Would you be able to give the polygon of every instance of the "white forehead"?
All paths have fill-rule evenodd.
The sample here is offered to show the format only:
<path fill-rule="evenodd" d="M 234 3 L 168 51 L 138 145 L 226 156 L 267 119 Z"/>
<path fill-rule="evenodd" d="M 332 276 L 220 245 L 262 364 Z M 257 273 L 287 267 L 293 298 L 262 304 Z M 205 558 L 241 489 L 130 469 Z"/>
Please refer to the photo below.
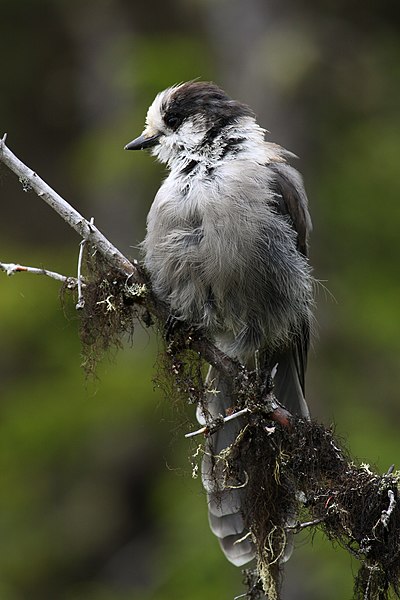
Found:
<path fill-rule="evenodd" d="M 157 131 L 162 131 L 166 128 L 162 118 L 165 111 L 165 107 L 169 104 L 172 96 L 175 92 L 179 86 L 173 86 L 159 93 L 156 97 L 153 102 L 150 106 L 147 113 L 146 120 L 146 125 L 147 129 Z"/>

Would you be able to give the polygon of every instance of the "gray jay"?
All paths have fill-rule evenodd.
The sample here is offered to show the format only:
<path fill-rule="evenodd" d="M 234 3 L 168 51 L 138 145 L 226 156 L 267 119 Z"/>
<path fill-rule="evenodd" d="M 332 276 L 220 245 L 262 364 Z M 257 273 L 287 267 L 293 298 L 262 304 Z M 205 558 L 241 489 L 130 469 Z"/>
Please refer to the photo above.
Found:
<path fill-rule="evenodd" d="M 278 364 L 275 379 L 275 396 L 291 413 L 307 417 L 308 411 L 304 396 L 304 380 L 313 302 L 313 280 L 307 257 L 307 246 L 311 223 L 301 175 L 286 162 L 293 155 L 280 146 L 265 140 L 265 130 L 258 125 L 249 107 L 232 99 L 215 84 L 196 81 L 173 86 L 158 94 L 148 110 L 145 128 L 141 136 L 126 145 L 126 150 L 147 149 L 169 168 L 169 173 L 156 195 L 147 218 L 147 233 L 142 246 L 145 266 L 150 276 L 154 293 L 168 304 L 171 315 L 189 325 L 201 328 L 220 349 L 249 368 L 254 368 L 255 353 L 264 366 Z M 230 422 L 208 438 L 202 468 L 202 480 L 207 493 L 210 524 L 227 558 L 239 567 L 254 558 L 254 546 L 248 533 L 243 506 L 246 488 L 232 489 L 224 480 L 220 463 L 213 458 L 234 441 L 244 423 L 238 419 Z M 212 367 L 208 375 L 208 418 L 226 414 L 233 402 L 227 385 Z M 207 417 L 200 408 L 197 420 L 205 422 Z M 289 542 L 283 560 L 291 554 Z"/>

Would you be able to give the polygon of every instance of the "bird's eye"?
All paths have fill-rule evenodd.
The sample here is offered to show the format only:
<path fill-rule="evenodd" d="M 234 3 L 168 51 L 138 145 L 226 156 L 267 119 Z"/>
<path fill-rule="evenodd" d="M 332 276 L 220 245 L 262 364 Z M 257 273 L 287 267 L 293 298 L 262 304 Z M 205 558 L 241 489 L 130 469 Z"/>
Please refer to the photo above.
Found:
<path fill-rule="evenodd" d="M 177 129 L 181 121 L 181 120 L 178 116 L 174 114 L 171 114 L 166 116 L 164 120 L 165 120 L 166 125 L 173 130 Z"/>

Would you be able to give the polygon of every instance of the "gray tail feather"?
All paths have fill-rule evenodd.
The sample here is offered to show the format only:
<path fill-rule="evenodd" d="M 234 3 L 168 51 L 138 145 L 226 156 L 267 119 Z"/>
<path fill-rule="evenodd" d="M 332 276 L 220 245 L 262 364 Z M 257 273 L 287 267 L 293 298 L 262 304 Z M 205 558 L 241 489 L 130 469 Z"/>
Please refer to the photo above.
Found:
<path fill-rule="evenodd" d="M 227 423 L 215 433 L 207 438 L 202 465 L 202 482 L 207 494 L 210 528 L 216 536 L 227 559 L 238 567 L 251 561 L 255 556 L 255 547 L 250 534 L 245 525 L 245 516 L 242 509 L 246 492 L 246 486 L 237 481 L 229 482 L 225 474 L 223 458 L 219 454 L 232 444 L 247 420 L 244 416 Z M 303 365 L 296 355 L 296 349 L 274 355 L 272 363 L 278 365 L 275 381 L 275 396 L 293 414 L 308 417 L 308 410 L 304 397 L 304 378 Z M 207 377 L 207 388 L 212 391 L 207 394 L 206 415 L 199 406 L 197 413 L 199 423 L 204 424 L 220 415 L 225 416 L 233 404 L 229 384 L 221 378 L 216 370 L 211 367 Z M 293 539 L 289 534 L 285 551 L 281 563 L 289 559 L 293 549 Z"/>
<path fill-rule="evenodd" d="M 242 510 L 245 488 L 240 488 L 240 482 L 228 482 L 225 475 L 223 459 L 217 456 L 234 442 L 245 421 L 240 417 L 227 423 L 215 433 L 207 438 L 202 465 L 202 481 L 207 494 L 210 527 L 218 539 L 222 549 L 228 560 L 237 566 L 241 566 L 251 561 L 255 555 L 255 550 L 248 531 L 245 527 Z M 211 367 L 208 374 L 206 384 L 208 389 L 214 390 L 207 394 L 207 403 L 206 408 L 209 414 L 204 415 L 199 407 L 197 413 L 198 420 L 202 424 L 221 415 L 226 416 L 226 412 L 233 404 L 229 385 L 221 378 L 216 370 Z"/>

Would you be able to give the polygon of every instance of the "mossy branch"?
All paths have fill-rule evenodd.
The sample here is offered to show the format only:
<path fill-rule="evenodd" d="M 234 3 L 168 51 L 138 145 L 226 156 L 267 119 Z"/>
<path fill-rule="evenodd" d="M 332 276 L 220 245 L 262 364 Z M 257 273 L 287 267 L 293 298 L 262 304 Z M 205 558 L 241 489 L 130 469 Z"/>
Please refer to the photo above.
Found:
<path fill-rule="evenodd" d="M 215 347 L 200 331 L 181 328 L 167 343 L 166 354 L 168 367 L 175 389 L 194 402 L 203 402 L 205 390 L 203 385 L 201 364 L 203 360 L 215 367 L 223 377 L 233 383 L 234 413 L 247 414 L 247 424 L 240 432 L 236 440 L 218 460 L 222 460 L 227 480 L 247 481 L 247 524 L 258 550 L 258 568 L 255 575 L 248 570 L 246 577 L 248 587 L 247 598 L 255 599 L 265 592 L 270 599 L 279 597 L 279 561 L 289 536 L 306 527 L 321 527 L 331 541 L 338 542 L 362 562 L 355 584 L 355 598 L 362 600 L 384 600 L 389 597 L 390 588 L 399 596 L 400 558 L 400 528 L 399 473 L 388 473 L 380 477 L 366 465 L 356 466 L 335 441 L 331 430 L 317 424 L 292 417 L 274 396 L 271 374 L 260 375 L 249 371 Z M 86 353 L 86 368 L 90 371 L 94 369 L 98 355 L 112 345 L 120 346 L 123 334 L 132 334 L 135 320 L 139 317 L 147 326 L 156 322 L 163 331 L 168 315 L 168 307 L 153 296 L 147 275 L 136 261 L 130 261 L 94 226 L 9 150 L 5 135 L 0 141 L 0 161 L 18 176 L 24 191 L 33 190 L 59 214 L 85 241 L 85 273 L 76 277 L 68 277 L 43 269 L 0 263 L 0 269 L 9 274 L 25 272 L 45 275 L 64 282 L 64 289 L 80 289 L 79 307 L 81 320 L 81 337 Z M 227 414 L 215 423 L 208 423 L 201 433 L 207 435 L 217 427 L 223 427 Z M 287 515 L 293 515 L 290 524 Z"/>

